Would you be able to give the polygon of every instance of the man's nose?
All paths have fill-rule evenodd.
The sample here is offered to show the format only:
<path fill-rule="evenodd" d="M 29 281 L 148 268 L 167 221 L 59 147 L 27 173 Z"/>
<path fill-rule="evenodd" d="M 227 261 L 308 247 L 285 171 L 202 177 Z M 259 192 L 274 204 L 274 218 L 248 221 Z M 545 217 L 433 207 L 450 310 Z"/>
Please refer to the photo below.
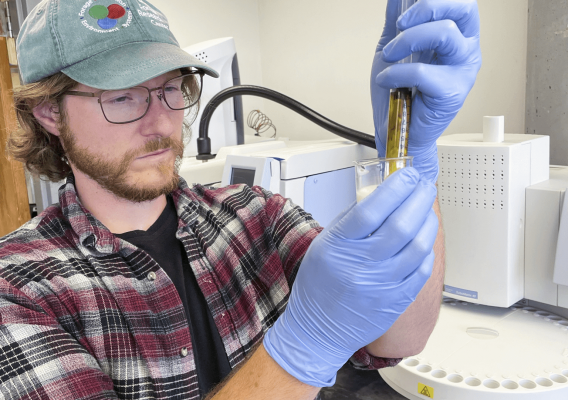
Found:
<path fill-rule="evenodd" d="M 147 114 L 144 119 L 144 126 L 143 133 L 151 135 L 167 137 L 172 135 L 177 130 L 174 126 L 174 120 L 172 120 L 172 110 L 167 106 L 162 89 L 151 92 L 148 101 L 150 102 Z M 152 98 L 153 95 L 157 98 Z"/>

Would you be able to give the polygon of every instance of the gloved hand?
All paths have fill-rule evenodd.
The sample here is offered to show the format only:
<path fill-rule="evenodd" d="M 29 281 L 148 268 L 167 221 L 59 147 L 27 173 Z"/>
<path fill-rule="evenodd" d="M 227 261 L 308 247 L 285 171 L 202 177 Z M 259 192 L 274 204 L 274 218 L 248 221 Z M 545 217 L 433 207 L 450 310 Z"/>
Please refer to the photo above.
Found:
<path fill-rule="evenodd" d="M 394 173 L 370 195 L 335 219 L 312 242 L 301 264 L 285 311 L 264 336 L 264 347 L 274 360 L 289 373 L 304 383 L 318 387 L 334 385 L 336 372 L 356 351 L 377 339 L 388 329 L 413 301 L 431 274 L 434 260 L 433 246 L 438 229 L 438 220 L 432 208 L 436 195 L 435 185 L 419 179 L 419 175 L 414 168 L 405 168 Z"/>
<path fill-rule="evenodd" d="M 386 23 L 374 57 L 371 76 L 371 94 L 373 107 L 375 128 L 375 138 L 380 158 L 385 156 L 388 120 L 389 92 L 391 88 L 416 87 L 417 93 L 413 101 L 411 112 L 411 122 L 408 141 L 408 155 L 414 156 L 414 166 L 420 173 L 422 177 L 436 183 L 438 172 L 438 162 L 436 140 L 442 134 L 461 108 L 474 83 L 481 64 L 481 53 L 479 43 L 479 16 L 476 0 L 420 0 L 410 8 L 397 20 L 398 0 L 389 0 L 387 7 Z M 418 63 L 406 64 L 389 64 L 421 51 Z M 402 32 L 396 37 L 397 24 Z"/>

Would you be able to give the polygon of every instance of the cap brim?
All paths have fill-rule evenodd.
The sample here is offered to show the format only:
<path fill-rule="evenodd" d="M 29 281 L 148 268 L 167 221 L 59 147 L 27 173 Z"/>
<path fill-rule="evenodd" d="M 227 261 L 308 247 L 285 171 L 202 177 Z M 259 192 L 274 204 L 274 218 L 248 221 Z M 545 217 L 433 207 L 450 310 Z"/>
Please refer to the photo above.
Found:
<path fill-rule="evenodd" d="M 107 90 L 128 88 L 137 85 L 173 70 L 185 67 L 192 67 L 201 69 L 210 76 L 217 78 L 219 74 L 205 63 L 197 59 L 177 46 L 171 44 L 152 42 L 137 42 L 127 44 L 98 54 L 61 70 L 66 75 L 78 82 L 94 88 Z"/>

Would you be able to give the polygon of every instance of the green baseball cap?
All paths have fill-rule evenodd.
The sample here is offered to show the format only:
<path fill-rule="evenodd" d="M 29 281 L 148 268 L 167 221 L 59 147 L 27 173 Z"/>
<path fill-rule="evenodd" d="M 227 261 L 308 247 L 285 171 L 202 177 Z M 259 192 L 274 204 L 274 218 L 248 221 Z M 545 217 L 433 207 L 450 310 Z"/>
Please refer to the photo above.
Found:
<path fill-rule="evenodd" d="M 218 73 L 205 63 L 200 61 L 180 48 L 177 41 L 171 32 L 166 17 L 154 6 L 145 0 L 43 0 L 30 13 L 22 25 L 17 40 L 17 49 L 21 79 L 24 84 L 35 82 L 58 72 L 62 72 L 79 83 L 99 89 L 120 89 L 134 86 L 170 71 L 184 67 L 192 67 L 200 69 L 212 77 L 219 77 Z"/>

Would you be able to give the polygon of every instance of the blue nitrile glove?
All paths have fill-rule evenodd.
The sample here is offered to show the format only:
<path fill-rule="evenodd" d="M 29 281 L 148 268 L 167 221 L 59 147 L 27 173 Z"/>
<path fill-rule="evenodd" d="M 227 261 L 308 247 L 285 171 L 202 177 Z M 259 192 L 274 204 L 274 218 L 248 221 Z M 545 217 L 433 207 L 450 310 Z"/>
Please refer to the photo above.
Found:
<path fill-rule="evenodd" d="M 374 116 L 376 144 L 380 157 L 385 157 L 388 120 L 389 92 L 390 88 L 417 87 L 417 93 L 413 101 L 411 112 L 411 122 L 408 141 L 408 155 L 414 156 L 414 166 L 420 173 L 422 177 L 436 183 L 438 172 L 438 162 L 436 141 L 448 126 L 461 108 L 474 83 L 481 64 L 479 17 L 476 0 L 420 0 L 410 8 L 396 21 L 398 0 L 388 0 L 386 21 L 382 36 L 377 47 L 371 74 L 371 93 Z M 413 53 L 420 54 L 418 63 L 406 64 L 389 64 L 403 59 Z M 397 24 L 402 32 L 396 37 Z"/>
<path fill-rule="evenodd" d="M 436 195 L 435 185 L 420 179 L 416 169 L 406 168 L 396 172 L 366 198 L 343 213 L 327 226 L 312 242 L 301 264 L 285 311 L 265 335 L 264 346 L 273 359 L 289 373 L 304 383 L 318 387 L 334 385 L 337 370 L 359 349 L 371 343 L 387 331 L 413 301 L 431 274 L 434 260 L 433 246 L 438 230 L 438 220 L 432 208 Z"/>

